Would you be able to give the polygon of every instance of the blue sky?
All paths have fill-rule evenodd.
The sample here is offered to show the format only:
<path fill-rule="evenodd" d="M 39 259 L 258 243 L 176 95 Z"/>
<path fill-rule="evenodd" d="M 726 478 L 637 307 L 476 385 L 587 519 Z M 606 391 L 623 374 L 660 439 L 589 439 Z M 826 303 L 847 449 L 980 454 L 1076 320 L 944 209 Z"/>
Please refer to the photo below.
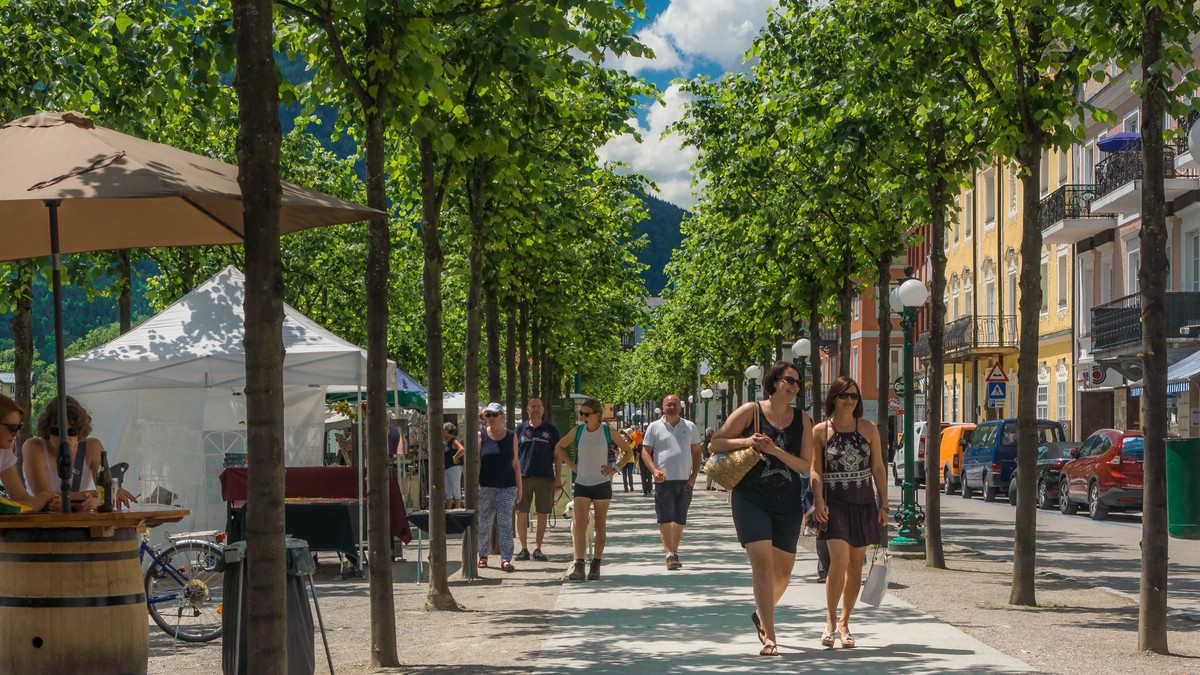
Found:
<path fill-rule="evenodd" d="M 613 139 L 599 153 L 602 161 L 622 162 L 651 178 L 658 185 L 660 198 L 688 209 L 696 202 L 691 187 L 690 165 L 695 156 L 694 150 L 682 148 L 673 136 L 663 136 L 664 130 L 681 117 L 687 98 L 672 81 L 679 77 L 690 78 L 703 73 L 717 78 L 727 72 L 745 70 L 742 56 L 766 21 L 767 12 L 776 5 L 776 0 L 647 0 L 647 17 L 637 22 L 633 29 L 655 53 L 655 59 L 619 59 L 609 65 L 623 68 L 656 84 L 663 95 L 663 103 L 646 106 L 632 122 L 640 129 L 644 141 L 639 144 L 629 136 Z"/>

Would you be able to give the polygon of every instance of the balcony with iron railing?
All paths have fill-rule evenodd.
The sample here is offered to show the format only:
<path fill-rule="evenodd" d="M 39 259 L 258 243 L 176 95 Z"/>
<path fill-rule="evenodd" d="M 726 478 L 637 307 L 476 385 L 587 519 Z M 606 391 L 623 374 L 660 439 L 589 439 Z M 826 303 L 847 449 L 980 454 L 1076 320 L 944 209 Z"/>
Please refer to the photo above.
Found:
<path fill-rule="evenodd" d="M 1041 200 L 1041 225 L 1044 242 L 1048 244 L 1073 244 L 1116 226 L 1115 214 L 1108 213 L 1093 213 L 1091 207 L 1097 195 L 1097 185 L 1075 184 L 1062 186 Z"/>
<path fill-rule="evenodd" d="M 1199 148 L 1190 148 L 1189 134 L 1200 116 L 1200 111 L 1193 110 L 1188 115 L 1177 118 L 1177 125 L 1179 133 L 1175 140 L 1177 156 L 1176 169 L 1195 169 L 1200 168 L 1200 152 L 1196 152 Z"/>
<path fill-rule="evenodd" d="M 1091 312 L 1091 332 L 1094 351 L 1110 350 L 1127 345 L 1135 346 L 1141 341 L 1142 333 L 1140 294 L 1133 294 L 1093 308 Z M 1200 292 L 1168 292 L 1166 306 L 1166 335 L 1169 340 L 1200 339 L 1200 330 L 1193 329 L 1185 333 L 1180 329 L 1200 324 Z"/>
<path fill-rule="evenodd" d="M 943 344 L 947 362 L 959 362 L 978 356 L 993 354 L 1014 353 L 1018 347 L 1018 328 L 1015 316 L 982 315 L 962 317 L 945 324 Z M 917 358 L 926 359 L 931 355 L 928 332 L 923 332 L 915 345 L 914 354 Z"/>
<path fill-rule="evenodd" d="M 1143 160 L 1141 143 L 1134 143 L 1124 148 L 1110 153 L 1095 166 L 1097 196 L 1091 203 L 1091 210 L 1119 213 L 1136 213 L 1141 211 L 1143 188 Z M 1187 192 L 1200 188 L 1200 181 L 1191 170 L 1176 169 L 1177 148 L 1173 144 L 1163 146 L 1164 196 L 1168 204 Z"/>

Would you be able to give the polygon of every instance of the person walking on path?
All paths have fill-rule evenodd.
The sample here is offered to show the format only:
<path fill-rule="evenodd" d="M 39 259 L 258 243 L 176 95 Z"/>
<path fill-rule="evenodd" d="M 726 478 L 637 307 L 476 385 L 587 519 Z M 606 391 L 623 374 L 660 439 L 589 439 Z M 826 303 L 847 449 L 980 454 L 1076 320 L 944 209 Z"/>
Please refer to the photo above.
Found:
<path fill-rule="evenodd" d="M 486 407 L 483 414 L 487 425 L 480 432 L 481 438 L 479 468 L 479 530 L 477 540 L 478 549 L 481 553 L 477 563 L 480 568 L 488 567 L 487 555 L 493 519 L 496 523 L 496 533 L 501 556 L 500 569 L 509 573 L 515 569 L 511 561 L 513 557 L 513 510 L 522 493 L 522 479 L 517 450 L 516 434 L 504 426 L 504 408 L 499 402 L 491 402 Z"/>
<path fill-rule="evenodd" d="M 631 461 L 622 466 L 623 488 L 623 492 L 631 492 L 634 488 L 633 476 L 636 464 Z M 632 434 L 631 430 L 621 430 L 621 435 L 630 445 L 631 449 L 635 447 L 632 443 Z"/>
<path fill-rule="evenodd" d="M 522 496 L 517 505 L 517 533 L 521 548 L 516 560 L 529 561 L 531 556 L 528 546 L 529 514 L 532 506 L 536 517 L 535 547 L 532 553 L 533 560 L 545 562 L 547 558 L 541 550 L 555 491 L 561 488 L 561 463 L 555 460 L 554 449 L 561 436 L 554 425 L 544 420 L 544 404 L 538 397 L 530 398 L 525 407 L 527 419 L 516 428 L 520 470 L 522 477 Z"/>
<path fill-rule="evenodd" d="M 631 440 L 631 444 L 635 454 L 643 495 L 644 496 L 650 496 L 652 488 L 652 477 L 648 468 L 643 458 L 642 451 L 644 436 L 640 428 L 635 425 Z"/>
<path fill-rule="evenodd" d="M 668 395 L 662 401 L 663 416 L 649 425 L 643 443 L 643 459 L 655 482 L 655 508 L 668 570 L 677 570 L 683 568 L 678 552 L 700 465 L 701 439 L 694 423 L 681 417 L 681 402 L 678 396 Z"/>
<path fill-rule="evenodd" d="M 706 463 L 711 454 L 710 448 L 712 439 L 715 434 L 715 430 L 711 427 L 707 427 L 704 438 L 702 442 L 702 456 L 701 458 L 702 466 Z M 712 485 L 712 478 L 706 472 L 706 490 L 711 491 L 717 490 Z"/>
<path fill-rule="evenodd" d="M 601 421 L 602 405 L 597 399 L 588 398 L 581 403 L 578 414 L 583 423 L 577 426 L 574 433 L 563 437 L 555 447 L 556 456 L 574 473 L 572 530 L 575 559 L 573 568 L 567 578 L 573 581 L 599 580 L 601 563 L 606 540 L 607 513 L 612 499 L 612 476 L 619 472 L 622 465 L 630 460 L 631 449 L 624 439 Z M 589 507 L 595 511 L 593 557 L 588 572 L 584 571 L 587 526 L 589 522 Z M 569 445 L 577 444 L 577 456 L 573 459 L 567 452 Z M 621 450 L 619 454 L 613 452 L 613 445 Z"/>
<path fill-rule="evenodd" d="M 445 476 L 444 485 L 446 497 L 445 509 L 458 509 L 463 508 L 463 500 L 462 477 L 465 448 L 457 438 L 458 430 L 455 424 L 451 422 L 446 422 L 443 427 L 444 449 L 443 447 Z"/>
<path fill-rule="evenodd" d="M 842 375 L 831 386 L 825 403 L 827 420 L 814 427 L 813 439 L 816 452 L 810 480 L 814 496 L 814 518 L 823 525 L 817 539 L 828 542 L 830 561 L 826 586 L 827 615 L 821 646 L 833 647 L 835 631 L 843 647 L 850 648 L 857 645 L 849 629 L 849 621 L 860 591 L 866 546 L 881 542 L 881 527 L 886 527 L 888 516 L 887 486 L 878 429 L 872 422 L 862 419 L 863 409 L 859 387 L 853 379 Z M 840 599 L 842 615 L 836 616 Z"/>
<path fill-rule="evenodd" d="M 807 414 L 790 406 L 801 388 L 800 374 L 795 365 L 780 361 L 769 367 L 763 379 L 763 389 L 768 401 L 746 403 L 731 414 L 711 442 L 711 452 L 726 452 L 751 446 L 761 454 L 761 458 L 732 491 L 731 500 L 733 519 L 739 542 L 745 549 L 751 565 L 756 610 L 751 617 L 763 646 L 759 655 L 778 656 L 775 629 L 775 607 L 786 590 L 791 577 L 804 511 L 801 475 L 809 471 L 812 457 L 812 421 Z"/>

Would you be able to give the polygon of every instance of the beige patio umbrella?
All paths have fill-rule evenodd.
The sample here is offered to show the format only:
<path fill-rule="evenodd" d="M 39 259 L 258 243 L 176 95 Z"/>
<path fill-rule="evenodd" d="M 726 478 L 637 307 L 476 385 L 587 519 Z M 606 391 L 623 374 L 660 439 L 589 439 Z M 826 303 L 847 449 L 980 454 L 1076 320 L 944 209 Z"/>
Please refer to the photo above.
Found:
<path fill-rule="evenodd" d="M 236 166 L 97 126 L 80 112 L 41 113 L 15 120 L 0 126 L 0 225 L 8 235 L 0 252 L 0 261 L 50 256 L 52 261 L 60 429 L 66 429 L 65 377 L 61 298 L 60 254 L 113 249 L 231 244 L 243 242 L 242 202 Z M 284 234 L 314 227 L 364 220 L 381 214 L 377 210 L 283 182 L 279 228 Z M 69 509 L 69 447 L 61 438 L 57 461 L 62 485 L 64 511 Z"/>

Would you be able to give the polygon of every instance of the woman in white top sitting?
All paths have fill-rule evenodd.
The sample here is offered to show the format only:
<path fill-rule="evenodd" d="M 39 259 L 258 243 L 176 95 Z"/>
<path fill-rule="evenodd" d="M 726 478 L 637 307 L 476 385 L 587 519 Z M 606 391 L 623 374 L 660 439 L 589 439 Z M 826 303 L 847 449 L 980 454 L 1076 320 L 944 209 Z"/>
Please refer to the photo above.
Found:
<path fill-rule="evenodd" d="M 78 481 L 72 476 L 71 501 L 84 501 L 81 510 L 91 510 L 95 508 L 96 492 L 92 487 L 101 464 L 101 452 L 105 450 L 99 439 L 91 438 L 92 422 L 90 415 L 74 398 L 68 396 L 66 400 L 68 427 L 65 431 L 65 439 L 69 446 L 72 473 L 78 473 Z M 60 442 L 60 435 L 57 396 L 48 402 L 38 418 L 36 436 L 26 441 L 23 446 L 24 470 L 27 485 L 32 493 L 37 494 L 44 491 L 59 492 L 61 485 L 57 468 L 57 449 Z M 127 490 L 119 489 L 114 500 L 123 507 L 136 500 Z M 78 454 L 81 447 L 85 453 L 81 459 Z"/>
<path fill-rule="evenodd" d="M 56 511 L 61 509 L 61 498 L 57 492 L 47 491 L 30 495 L 27 490 L 17 466 L 17 459 L 13 449 L 14 444 L 24 426 L 24 412 L 12 398 L 0 393 L 0 481 L 11 500 L 30 506 L 35 511 L 47 510 Z"/>
<path fill-rule="evenodd" d="M 599 580 L 601 560 L 606 540 L 606 517 L 612 497 L 611 477 L 620 472 L 621 467 L 632 460 L 632 450 L 620 434 L 606 427 L 601 420 L 603 406 L 597 399 L 586 399 L 579 407 L 579 417 L 584 423 L 562 436 L 555 448 L 556 457 L 566 464 L 575 476 L 573 492 L 573 516 L 572 520 L 575 559 L 574 568 L 567 578 L 574 581 Z M 586 545 L 586 532 L 589 520 L 589 508 L 594 508 L 595 516 L 593 560 L 585 576 L 584 557 Z M 578 437 L 578 454 L 573 460 L 566 449 L 575 442 Z M 620 454 L 610 452 L 610 443 L 621 450 Z"/>

